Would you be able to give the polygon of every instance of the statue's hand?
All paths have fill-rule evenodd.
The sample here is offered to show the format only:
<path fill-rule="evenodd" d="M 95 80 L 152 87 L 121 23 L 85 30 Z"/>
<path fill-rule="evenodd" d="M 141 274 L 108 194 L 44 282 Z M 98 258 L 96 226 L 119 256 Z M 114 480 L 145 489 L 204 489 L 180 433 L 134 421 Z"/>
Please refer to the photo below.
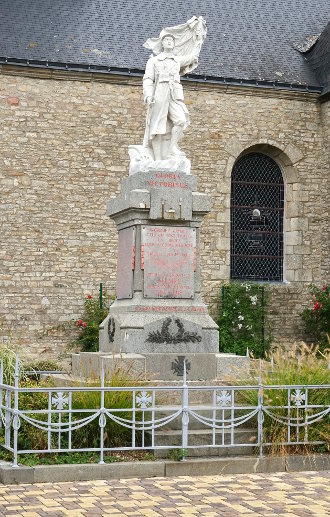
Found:
<path fill-rule="evenodd" d="M 147 97 L 146 100 L 147 105 L 150 105 L 154 103 L 154 101 L 152 97 Z"/>

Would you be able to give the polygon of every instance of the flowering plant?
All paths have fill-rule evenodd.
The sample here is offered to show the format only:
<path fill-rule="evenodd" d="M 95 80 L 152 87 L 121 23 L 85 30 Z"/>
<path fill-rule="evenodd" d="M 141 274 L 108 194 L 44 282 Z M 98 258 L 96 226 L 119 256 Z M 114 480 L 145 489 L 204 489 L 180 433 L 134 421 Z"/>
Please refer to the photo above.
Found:
<path fill-rule="evenodd" d="M 319 345 L 321 349 L 329 345 L 329 337 L 330 329 L 329 331 L 330 315 L 330 299 L 329 294 L 330 290 L 328 285 L 324 285 L 321 287 L 317 287 L 311 284 L 310 288 L 312 299 L 313 308 L 306 308 L 302 311 L 301 315 L 304 322 L 306 332 Z"/>
<path fill-rule="evenodd" d="M 89 294 L 85 300 L 84 305 L 84 311 L 82 317 L 75 322 L 75 327 L 77 331 L 77 336 L 72 345 L 77 346 L 83 351 L 98 351 L 99 337 L 99 325 L 106 317 L 109 311 L 107 302 L 105 307 L 100 307 L 100 302 L 98 298 L 93 298 L 93 296 Z M 109 301 L 110 297 L 104 293 L 103 298 L 105 301 Z"/>
<path fill-rule="evenodd" d="M 245 356 L 247 348 L 251 351 L 254 357 L 263 357 L 270 345 L 271 337 L 269 333 L 265 337 L 265 319 L 266 315 L 265 310 L 269 296 L 268 289 L 263 285 L 248 283 L 231 282 L 222 287 L 220 315 L 217 322 L 219 326 L 219 344 L 220 352 L 235 353 Z"/>

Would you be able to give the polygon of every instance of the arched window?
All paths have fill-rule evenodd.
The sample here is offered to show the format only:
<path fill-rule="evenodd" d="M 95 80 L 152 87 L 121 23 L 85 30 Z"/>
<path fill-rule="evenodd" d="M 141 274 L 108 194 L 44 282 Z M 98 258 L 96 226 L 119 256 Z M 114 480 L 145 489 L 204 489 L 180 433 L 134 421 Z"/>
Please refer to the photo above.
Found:
<path fill-rule="evenodd" d="M 284 183 L 281 169 L 273 159 L 262 153 L 253 152 L 242 156 L 233 167 L 231 186 L 231 278 L 235 279 L 279 281 L 283 281 L 283 223 L 284 201 Z"/>

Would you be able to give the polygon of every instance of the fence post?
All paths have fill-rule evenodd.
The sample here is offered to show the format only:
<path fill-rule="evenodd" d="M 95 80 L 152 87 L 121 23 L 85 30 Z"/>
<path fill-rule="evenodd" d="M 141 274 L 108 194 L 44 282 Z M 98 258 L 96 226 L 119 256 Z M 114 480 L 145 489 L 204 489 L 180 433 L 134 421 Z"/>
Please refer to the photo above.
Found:
<path fill-rule="evenodd" d="M 186 375 L 186 360 L 184 359 L 183 381 L 182 402 L 182 461 L 185 461 L 185 450 L 188 444 L 188 426 L 189 422 L 188 401 L 188 389 Z"/>
<path fill-rule="evenodd" d="M 261 299 L 262 311 L 261 320 L 262 318 L 261 324 L 262 322 L 261 334 L 262 346 L 263 354 L 264 356 L 265 350 L 265 318 L 264 299 L 264 286 L 262 286 L 261 291 Z"/>
<path fill-rule="evenodd" d="M 12 422 L 14 433 L 13 439 L 14 459 L 12 467 L 14 468 L 18 468 L 18 451 L 17 453 L 18 447 L 18 431 L 20 427 L 20 419 L 18 413 L 18 399 L 19 377 L 19 361 L 18 356 L 16 356 L 15 369 L 15 375 L 14 398 L 14 403 L 13 422 Z"/>
<path fill-rule="evenodd" d="M 106 424 L 106 418 L 104 412 L 104 395 L 105 379 L 104 362 L 104 358 L 102 358 L 101 373 L 101 394 L 100 415 L 99 419 L 100 433 L 100 459 L 99 464 L 104 464 L 104 428 Z"/>
<path fill-rule="evenodd" d="M 11 390 L 7 389 L 6 388 L 5 395 L 5 423 L 4 421 L 5 429 L 5 445 L 10 448 L 11 434 L 11 410 L 10 412 L 11 406 Z"/>
<path fill-rule="evenodd" d="M 263 388 L 261 376 L 261 367 L 262 363 L 260 358 L 259 363 L 259 372 L 258 393 L 258 436 L 259 454 L 260 458 L 263 457 L 263 423 L 264 419 L 263 408 Z"/>
<path fill-rule="evenodd" d="M 0 389 L 1 407 L 1 412 L 3 407 L 3 401 L 5 410 L 4 415 L 4 427 L 5 445 L 10 448 L 11 425 L 11 412 L 7 410 L 11 408 L 11 391 L 7 389 L 4 393 L 4 402 L 3 399 L 3 390 L 2 385 Z M 4 372 L 3 359 L 1 359 L 0 372 L 0 384 L 3 385 L 4 383 Z M 0 427 L 2 427 L 2 421 L 0 418 Z"/>

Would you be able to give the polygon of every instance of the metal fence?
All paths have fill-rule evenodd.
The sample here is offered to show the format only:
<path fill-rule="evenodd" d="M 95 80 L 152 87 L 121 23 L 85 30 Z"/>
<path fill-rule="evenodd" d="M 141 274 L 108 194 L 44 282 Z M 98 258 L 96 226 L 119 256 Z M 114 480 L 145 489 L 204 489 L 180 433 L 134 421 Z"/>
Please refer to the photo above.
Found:
<path fill-rule="evenodd" d="M 324 442 L 314 439 L 313 424 L 325 419 L 329 412 L 329 385 L 263 385 L 259 375 L 259 382 L 253 386 L 220 386 L 188 385 L 185 363 L 182 386 L 147 386 L 117 387 L 107 386 L 104 368 L 102 364 L 99 386 L 41 387 L 19 387 L 19 363 L 17 358 L 13 386 L 4 383 L 3 364 L 0 369 L 0 413 L 3 439 L 2 447 L 13 454 L 13 467 L 18 467 L 18 455 L 38 453 L 83 452 L 99 452 L 100 464 L 104 463 L 104 453 L 111 451 L 149 451 L 177 449 L 184 455 L 191 449 L 234 448 L 256 448 L 262 457 L 264 447 L 272 445 L 267 439 L 267 430 L 271 424 L 281 426 L 284 431 L 282 445 L 319 444 Z M 125 431 L 126 446 L 107 445 L 114 426 Z M 27 432 L 36 440 L 32 448 L 23 448 L 22 435 Z M 93 437 L 95 446 L 83 446 L 82 429 Z M 166 435 L 160 432 L 171 427 L 177 428 L 172 443 L 165 439 Z M 238 436 L 238 431 L 247 430 L 247 425 L 255 431 L 255 437 L 248 434 Z M 203 430 L 194 439 L 191 444 L 193 429 Z M 125 393 L 125 405 L 115 403 Z M 79 404 L 82 395 L 89 403 Z"/>

